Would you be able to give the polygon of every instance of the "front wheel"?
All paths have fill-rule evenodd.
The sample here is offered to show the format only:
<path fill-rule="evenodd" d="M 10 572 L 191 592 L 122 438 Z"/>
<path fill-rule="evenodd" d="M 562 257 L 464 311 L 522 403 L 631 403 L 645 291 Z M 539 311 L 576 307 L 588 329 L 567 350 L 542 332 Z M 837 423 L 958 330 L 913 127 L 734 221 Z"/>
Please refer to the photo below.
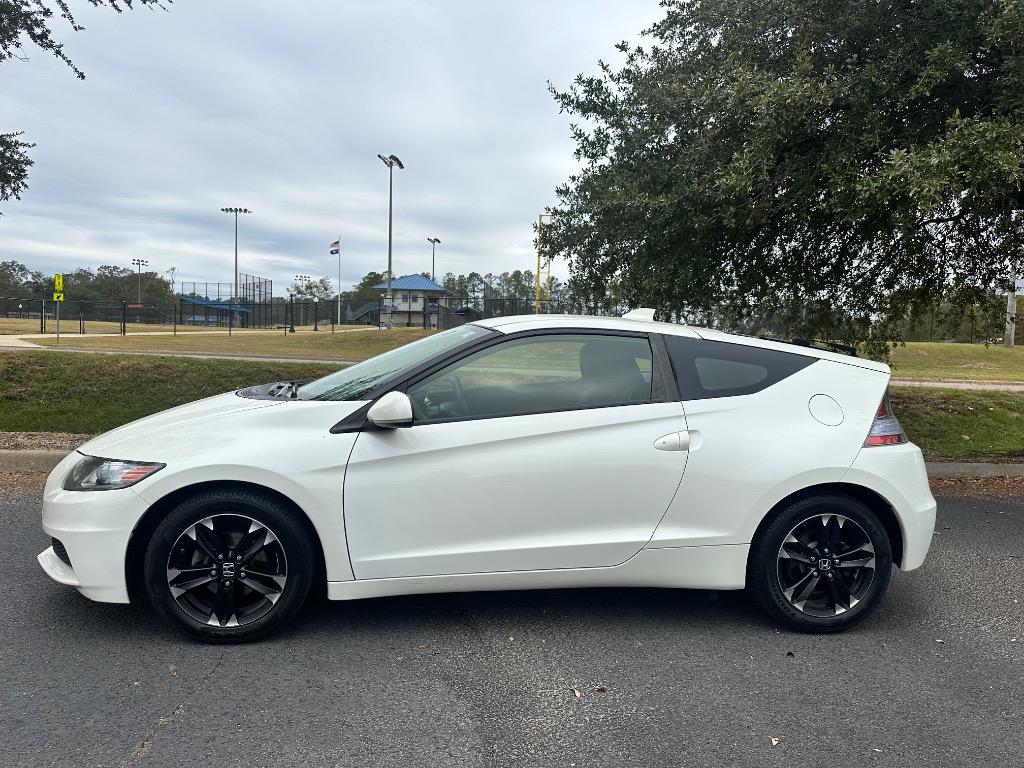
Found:
<path fill-rule="evenodd" d="M 308 533 L 292 511 L 278 502 L 250 491 L 224 490 L 198 494 L 175 507 L 157 527 L 149 543 L 144 562 L 146 591 L 157 613 L 192 637 L 211 642 L 240 642 L 253 639 L 280 626 L 299 610 L 311 587 L 316 561 Z"/>
<path fill-rule="evenodd" d="M 778 621 L 800 631 L 824 633 L 841 631 L 863 620 L 874 610 L 887 589 L 892 565 L 892 549 L 886 530 L 876 514 L 861 502 L 845 496 L 823 495 L 801 500 L 782 511 L 756 538 L 752 545 L 748 574 L 748 586 L 763 609 Z"/>

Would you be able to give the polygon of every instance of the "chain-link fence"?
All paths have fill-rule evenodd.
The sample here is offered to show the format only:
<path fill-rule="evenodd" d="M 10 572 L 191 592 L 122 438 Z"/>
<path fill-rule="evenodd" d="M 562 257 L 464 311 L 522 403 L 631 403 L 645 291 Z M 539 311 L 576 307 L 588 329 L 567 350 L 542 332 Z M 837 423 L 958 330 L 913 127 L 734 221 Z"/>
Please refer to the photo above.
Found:
<path fill-rule="evenodd" d="M 341 326 L 390 326 L 444 330 L 477 320 L 503 316 L 563 313 L 589 314 L 587 308 L 555 301 L 509 298 L 441 296 L 435 297 L 396 292 L 389 307 L 382 299 L 313 301 L 277 298 L 255 301 L 220 298 L 212 291 L 214 298 L 203 295 L 178 295 L 170 304 L 162 306 L 122 301 L 62 301 L 59 310 L 62 334 L 113 334 L 253 330 L 277 330 L 286 332 L 331 329 Z M 1000 342 L 1005 328 L 1005 298 L 1000 312 L 990 307 L 977 307 L 951 319 L 941 308 L 907 320 L 903 332 L 907 341 Z M 0 334 L 55 334 L 59 303 L 44 298 L 0 297 Z M 1016 319 L 1016 340 L 1024 339 L 1024 297 L 1020 297 Z"/>
<path fill-rule="evenodd" d="M 62 333 L 109 333 L 122 334 L 141 331 L 173 330 L 176 312 L 175 305 L 159 306 L 122 301 L 80 301 L 70 300 L 62 302 L 36 298 L 13 297 L 0 299 L 0 333 L 11 334 L 55 333 L 59 315 Z"/>
<path fill-rule="evenodd" d="M 381 299 L 365 300 L 315 301 L 275 298 L 264 301 L 210 297 L 194 292 L 190 295 L 179 295 L 167 307 L 123 301 L 102 302 L 69 300 L 59 303 L 47 299 L 18 297 L 0 298 L 0 334 L 54 334 L 57 328 L 58 312 L 62 334 L 116 334 L 245 330 L 316 331 L 339 326 L 389 326 L 444 330 L 477 320 L 499 316 L 560 313 L 580 310 L 557 302 L 485 297 L 426 296 L 396 293 L 390 305 Z"/>

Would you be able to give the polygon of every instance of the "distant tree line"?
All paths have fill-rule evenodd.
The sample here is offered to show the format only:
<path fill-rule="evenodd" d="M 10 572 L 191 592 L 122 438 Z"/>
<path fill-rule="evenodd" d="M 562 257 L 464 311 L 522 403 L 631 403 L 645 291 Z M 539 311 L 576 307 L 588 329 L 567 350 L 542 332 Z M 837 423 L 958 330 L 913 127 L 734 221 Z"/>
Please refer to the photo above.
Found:
<path fill-rule="evenodd" d="M 96 270 L 81 268 L 64 274 L 64 290 L 66 301 L 111 302 L 129 301 L 135 303 L 139 298 L 139 273 L 129 268 L 113 265 L 101 265 Z M 17 260 L 0 261 L 0 297 L 49 299 L 53 289 L 53 275 L 31 270 Z M 141 304 L 168 307 L 174 303 L 174 291 L 171 281 L 155 272 L 150 271 L 141 273 Z"/>

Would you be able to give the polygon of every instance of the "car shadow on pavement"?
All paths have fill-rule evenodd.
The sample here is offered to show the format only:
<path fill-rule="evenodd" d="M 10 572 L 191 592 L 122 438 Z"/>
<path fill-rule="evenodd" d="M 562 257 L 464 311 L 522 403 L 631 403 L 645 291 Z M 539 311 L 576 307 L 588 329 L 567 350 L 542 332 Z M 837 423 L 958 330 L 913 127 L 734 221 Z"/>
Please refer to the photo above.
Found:
<path fill-rule="evenodd" d="M 714 625 L 732 625 L 750 627 L 773 627 L 743 591 L 711 592 L 699 590 L 631 588 L 583 588 L 577 589 L 476 592 L 413 595 L 350 601 L 329 601 L 323 598 L 311 600 L 296 621 L 282 633 L 282 637 L 295 637 L 312 632 L 322 636 L 335 632 L 372 631 L 384 625 L 391 631 L 414 632 L 421 635 L 432 627 L 443 626 L 446 630 L 484 632 L 516 628 L 520 631 L 547 630 L 581 632 L 593 630 L 663 628 L 666 624 L 679 629 L 689 626 Z"/>

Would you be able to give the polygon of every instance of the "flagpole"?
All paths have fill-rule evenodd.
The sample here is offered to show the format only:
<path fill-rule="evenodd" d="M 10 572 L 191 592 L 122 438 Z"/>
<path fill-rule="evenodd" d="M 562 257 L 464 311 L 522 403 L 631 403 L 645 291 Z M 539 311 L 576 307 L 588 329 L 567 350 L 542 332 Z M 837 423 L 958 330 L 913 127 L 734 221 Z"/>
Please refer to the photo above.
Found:
<path fill-rule="evenodd" d="M 338 243 L 338 288 L 337 311 L 337 324 L 341 325 L 341 291 L 342 293 L 341 284 L 341 249 L 340 245 L 341 241 L 341 237 L 339 234 Z"/>

